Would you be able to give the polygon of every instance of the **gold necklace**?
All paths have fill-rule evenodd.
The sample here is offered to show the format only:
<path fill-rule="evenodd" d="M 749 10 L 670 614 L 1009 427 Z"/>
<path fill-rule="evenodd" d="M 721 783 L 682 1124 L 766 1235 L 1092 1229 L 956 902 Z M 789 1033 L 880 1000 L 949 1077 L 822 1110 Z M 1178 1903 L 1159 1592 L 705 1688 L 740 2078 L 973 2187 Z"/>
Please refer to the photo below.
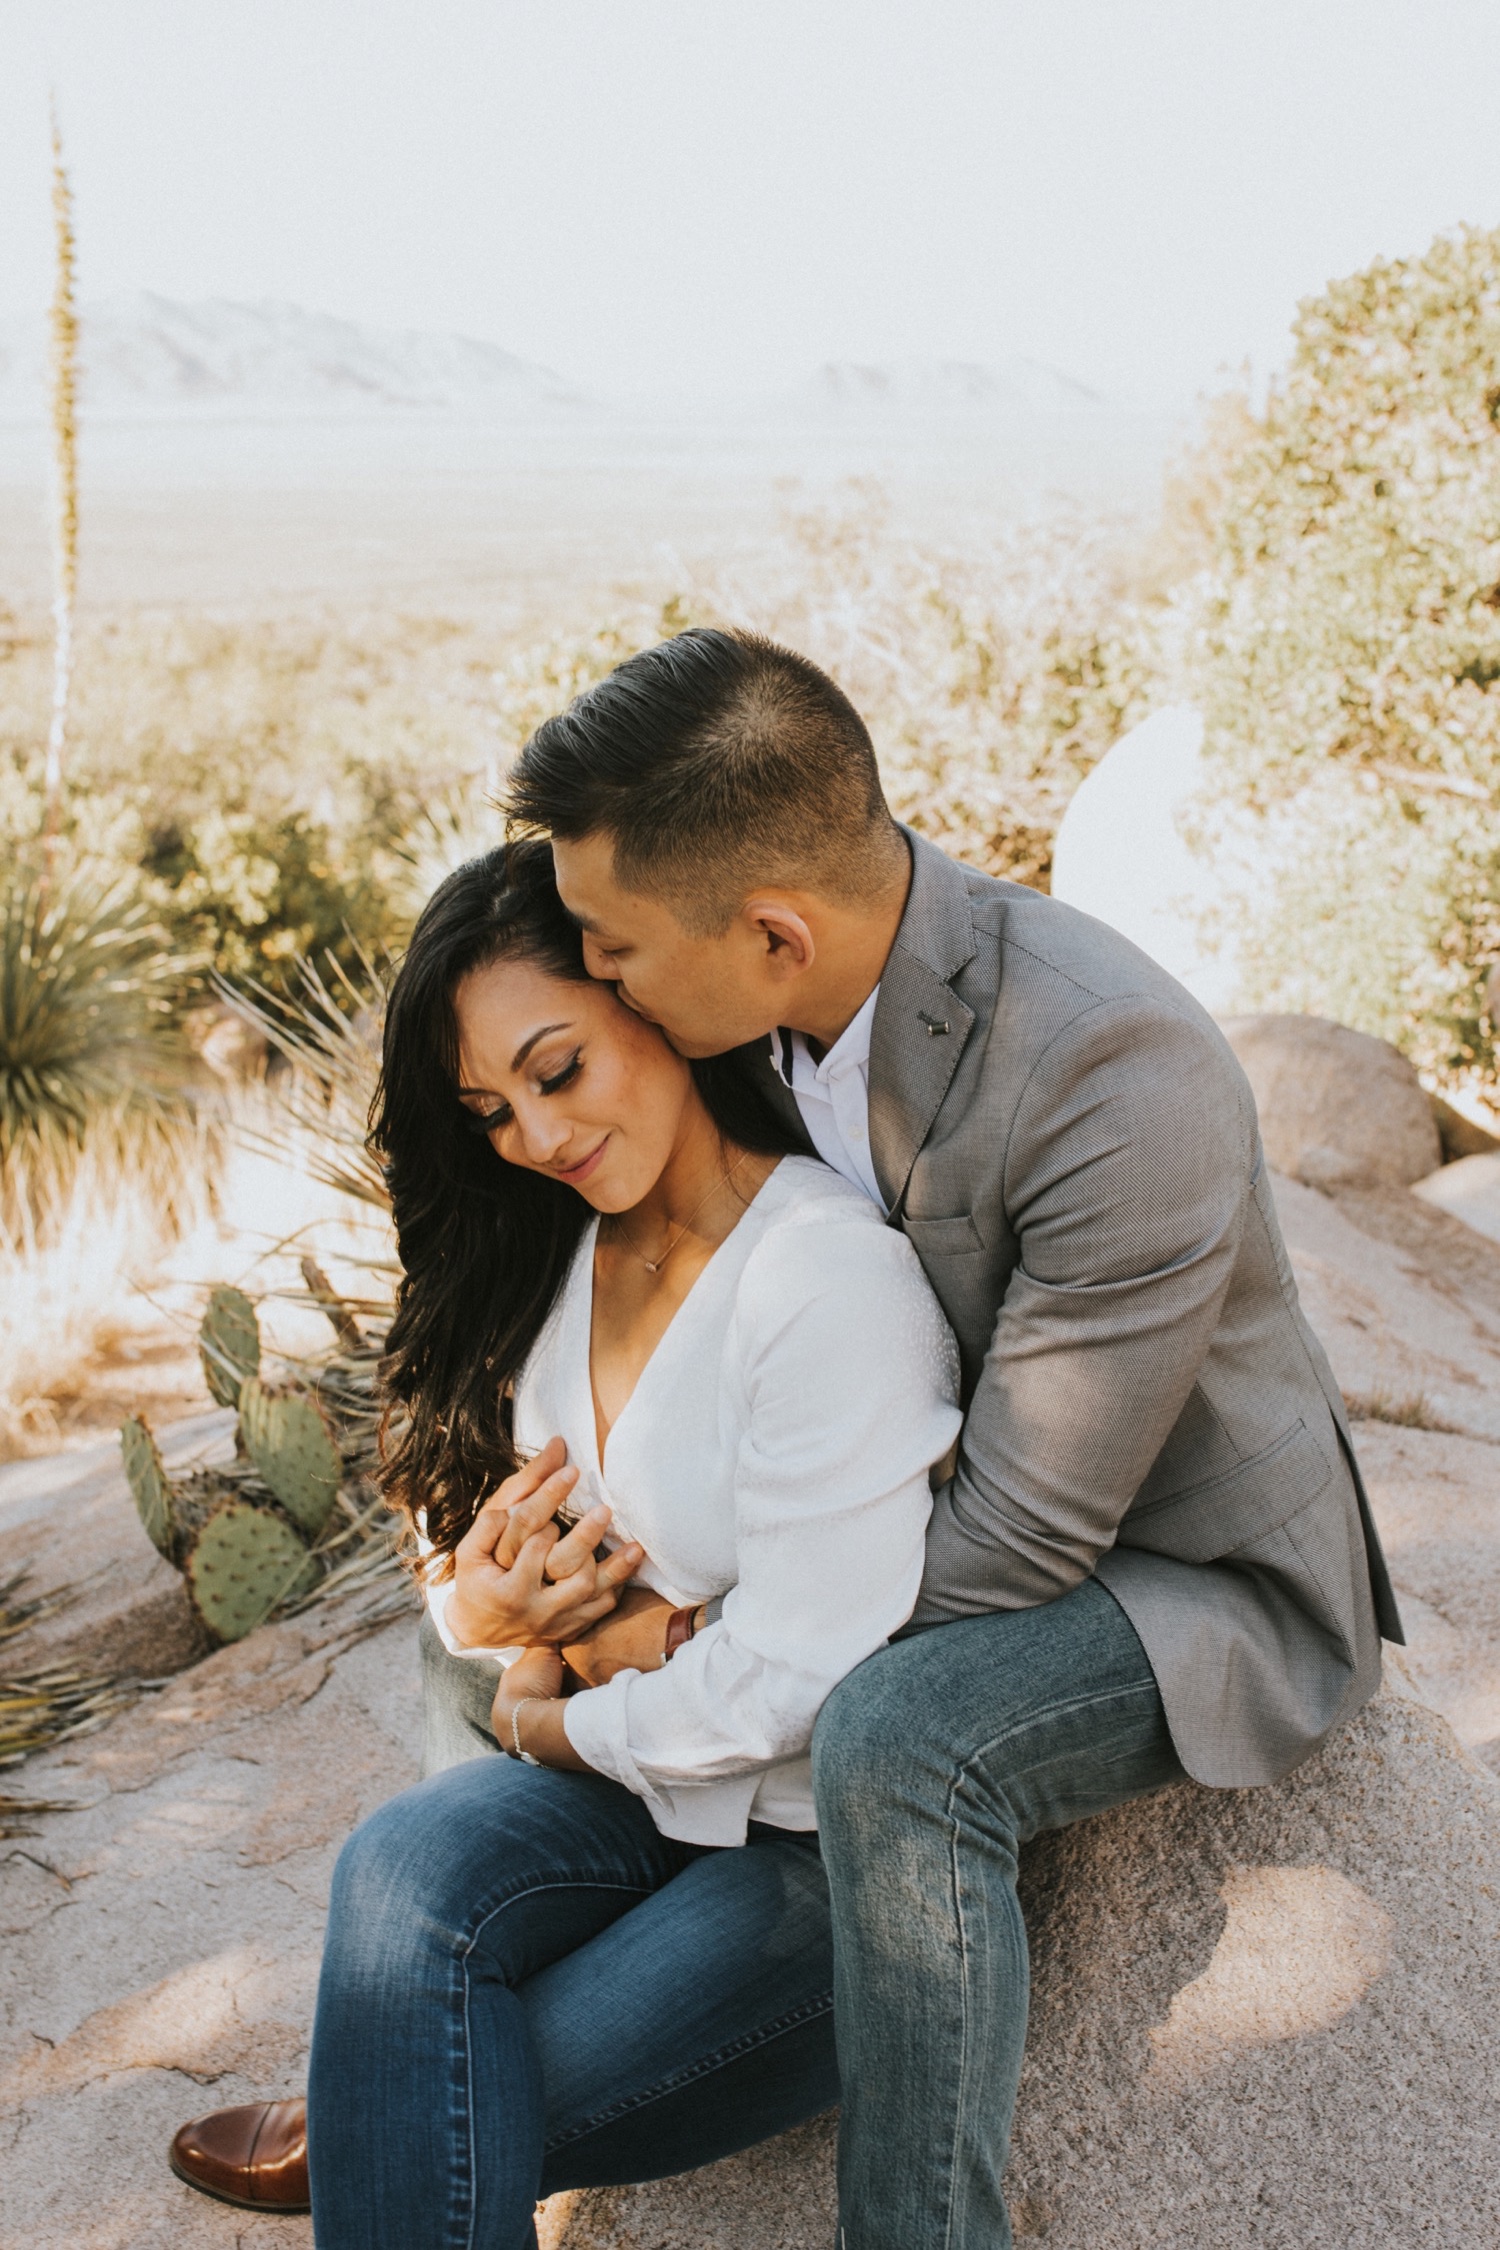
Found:
<path fill-rule="evenodd" d="M 729 1183 L 747 1159 L 747 1151 L 710 1188 L 681 1224 L 656 1261 L 652 1261 L 639 1249 L 620 1215 L 610 1214 L 631 1251 L 653 1275 L 658 1272 L 684 1237 L 694 1219 L 718 1190 Z"/>

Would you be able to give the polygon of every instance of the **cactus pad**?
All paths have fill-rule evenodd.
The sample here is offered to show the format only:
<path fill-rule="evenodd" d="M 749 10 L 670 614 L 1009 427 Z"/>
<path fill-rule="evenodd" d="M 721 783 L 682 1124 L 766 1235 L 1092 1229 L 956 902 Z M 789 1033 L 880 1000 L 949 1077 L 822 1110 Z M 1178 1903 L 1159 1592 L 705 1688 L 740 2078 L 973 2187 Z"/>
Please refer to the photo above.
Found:
<path fill-rule="evenodd" d="M 236 1641 L 252 1631 L 284 1597 L 301 1588 L 312 1568 L 304 1546 L 287 1524 L 269 1510 L 242 1500 L 229 1500 L 207 1519 L 188 1555 L 184 1572 L 196 1607 L 210 1633 L 221 1642 Z"/>
<path fill-rule="evenodd" d="M 145 1531 L 160 1554 L 169 1561 L 175 1561 L 175 1531 L 171 1488 L 152 1432 L 142 1417 L 132 1416 L 122 1426 L 120 1435 L 124 1469 Z"/>
<path fill-rule="evenodd" d="M 315 1540 L 329 1518 L 342 1476 L 341 1458 L 324 1415 L 316 1400 L 305 1392 L 272 1390 L 250 1377 L 240 1392 L 241 1435 L 256 1472 L 307 1538 Z"/>
<path fill-rule="evenodd" d="M 216 1287 L 210 1297 L 200 1329 L 199 1349 L 208 1387 L 216 1402 L 223 1406 L 238 1406 L 243 1383 L 257 1374 L 260 1362 L 260 1336 L 254 1306 L 242 1292 L 232 1287 Z"/>

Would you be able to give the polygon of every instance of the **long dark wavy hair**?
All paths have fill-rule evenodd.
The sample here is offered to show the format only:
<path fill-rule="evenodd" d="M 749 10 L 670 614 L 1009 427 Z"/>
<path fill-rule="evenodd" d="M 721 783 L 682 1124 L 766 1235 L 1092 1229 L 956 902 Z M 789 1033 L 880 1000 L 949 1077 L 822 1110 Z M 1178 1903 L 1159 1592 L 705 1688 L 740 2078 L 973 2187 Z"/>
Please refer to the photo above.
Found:
<path fill-rule="evenodd" d="M 458 1094 L 458 1034 L 452 999 L 462 978 L 502 957 L 522 958 L 560 979 L 587 982 L 580 935 L 558 900 L 549 843 L 527 839 L 496 848 L 459 868 L 444 881 L 423 910 L 388 997 L 380 1081 L 372 1109 L 370 1138 L 391 1192 L 402 1275 L 382 1366 L 385 1412 L 381 1482 L 387 1500 L 414 1522 L 420 1512 L 434 1547 L 450 1555 L 488 1493 L 519 1466 L 512 1425 L 513 1386 L 560 1290 L 592 1210 L 577 1190 L 505 1161 L 473 1127 Z M 700 1095 L 727 1145 L 755 1152 L 786 1153 L 796 1144 L 733 1056 L 691 1065 Z"/>

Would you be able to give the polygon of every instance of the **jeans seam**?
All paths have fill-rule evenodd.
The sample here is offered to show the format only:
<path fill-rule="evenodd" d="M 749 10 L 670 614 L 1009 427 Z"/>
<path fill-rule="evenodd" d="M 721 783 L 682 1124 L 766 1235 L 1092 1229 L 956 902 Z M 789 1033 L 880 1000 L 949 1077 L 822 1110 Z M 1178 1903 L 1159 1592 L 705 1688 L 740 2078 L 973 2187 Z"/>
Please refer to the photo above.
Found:
<path fill-rule="evenodd" d="M 950 1784 L 944 1812 L 951 1832 L 950 1858 L 955 1918 L 961 1947 L 959 2087 L 967 2086 L 971 2030 L 968 1996 L 970 1951 L 964 1909 L 959 1854 L 961 1825 L 956 1812 L 961 1795 L 973 1777 L 973 1768 L 999 1746 L 1034 1725 L 1039 1718 L 1051 1719 L 1138 1694 L 1160 1693 L 1153 1676 L 1127 1688 L 1115 1683 L 1104 1691 L 1059 1700 L 1047 1706 L 1045 1712 L 1028 1711 L 1025 1725 L 1004 1730 L 970 1752 L 956 1771 Z M 950 2135 L 945 2165 L 943 2250 L 951 2250 L 955 2223 L 956 2144 L 961 2135 L 962 2103 L 955 2105 L 955 2131 Z"/>
<path fill-rule="evenodd" d="M 458 2010 L 461 2056 L 456 2057 L 455 2086 L 466 2141 L 468 2214 L 460 2250 L 474 2250 L 474 2230 L 478 2214 L 477 2151 L 478 2134 L 473 2092 L 473 2043 L 468 2022 L 471 1987 L 469 1963 L 481 1935 L 493 1920 L 512 1906 L 541 1892 L 585 1888 L 629 1892 L 638 1897 L 652 1896 L 650 1885 L 597 1875 L 572 1873 L 566 1881 L 536 1879 L 510 1890 L 472 1920 L 472 1925 L 461 1939 L 454 1965 L 461 1982 L 461 2004 Z"/>
<path fill-rule="evenodd" d="M 834 1998 L 832 1989 L 805 2001 L 796 2008 L 696 2060 L 678 2072 L 587 2117 L 557 2137 L 546 2140 L 546 2153 L 550 2155 L 592 2132 L 654 2102 L 658 2101 L 793 2029 L 831 2010 Z"/>
<path fill-rule="evenodd" d="M 534 1879 L 498 1898 L 471 1919 L 472 1925 L 460 1940 L 460 1955 L 466 1959 L 491 1921 L 510 1907 L 542 1892 L 578 1889 L 582 1888 L 634 1892 L 642 1897 L 651 1895 L 657 1887 L 647 1882 L 621 1880 L 614 1876 L 586 1871 L 571 1871 L 565 1879 Z"/>

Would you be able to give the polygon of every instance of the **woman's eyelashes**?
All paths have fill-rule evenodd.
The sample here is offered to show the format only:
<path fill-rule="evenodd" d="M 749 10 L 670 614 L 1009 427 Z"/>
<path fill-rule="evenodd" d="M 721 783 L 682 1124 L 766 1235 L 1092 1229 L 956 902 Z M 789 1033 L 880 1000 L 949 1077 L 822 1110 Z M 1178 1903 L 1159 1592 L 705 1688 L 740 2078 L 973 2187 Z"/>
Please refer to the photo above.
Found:
<path fill-rule="evenodd" d="M 575 1081 L 582 1069 L 582 1053 L 580 1049 L 575 1051 L 569 1059 L 555 1075 L 538 1080 L 539 1091 L 545 1096 L 558 1092 Z"/>
<path fill-rule="evenodd" d="M 492 1109 L 481 1113 L 465 1106 L 464 1121 L 466 1128 L 478 1136 L 487 1136 L 503 1127 L 509 1121 L 512 1114 L 508 1104 L 503 1103 Z"/>
<path fill-rule="evenodd" d="M 468 1129 L 479 1135 L 487 1136 L 503 1128 L 512 1121 L 513 1113 L 510 1105 L 503 1102 L 484 1112 L 465 1110 Z M 580 1048 L 551 1076 L 539 1077 L 536 1082 L 538 1092 L 544 1096 L 552 1095 L 564 1089 L 576 1080 L 582 1068 L 582 1053 Z"/>

